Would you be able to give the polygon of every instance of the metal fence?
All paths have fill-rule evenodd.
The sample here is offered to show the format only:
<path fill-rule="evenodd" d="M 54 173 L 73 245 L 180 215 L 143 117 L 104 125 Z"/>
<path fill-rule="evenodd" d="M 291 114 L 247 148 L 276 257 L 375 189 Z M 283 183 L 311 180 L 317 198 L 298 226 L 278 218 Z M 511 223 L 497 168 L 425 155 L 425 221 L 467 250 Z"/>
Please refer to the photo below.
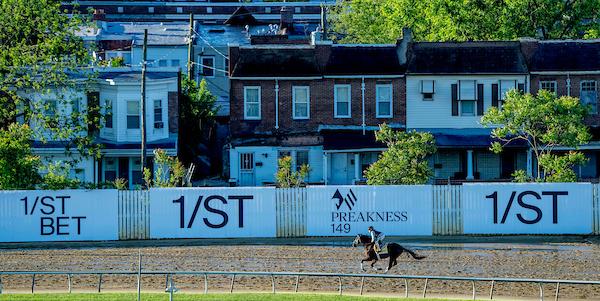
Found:
<path fill-rule="evenodd" d="M 453 281 L 470 282 L 472 286 L 471 296 L 474 301 L 477 297 L 475 286 L 475 282 L 489 282 L 490 286 L 489 295 L 485 296 L 491 300 L 494 296 L 495 284 L 500 283 L 529 283 L 538 285 L 540 300 L 544 300 L 544 285 L 553 285 L 555 289 L 554 300 L 560 300 L 560 285 L 600 285 L 600 281 L 572 280 L 544 279 L 512 278 L 461 277 L 445 276 L 403 275 L 379 274 L 359 274 L 325 273 L 287 272 L 244 272 L 206 271 L 144 271 L 140 269 L 136 271 L 91 271 L 87 272 L 81 271 L 0 271 L 0 294 L 3 294 L 2 276 L 19 275 L 31 276 L 31 293 L 35 293 L 36 275 L 64 275 L 67 279 L 68 292 L 72 293 L 72 275 L 98 275 L 97 291 L 99 294 L 102 290 L 103 276 L 110 275 L 122 275 L 137 276 L 138 294 L 141 292 L 143 276 L 166 276 L 166 291 L 172 295 L 176 290 L 173 276 L 195 276 L 202 277 L 204 284 L 204 293 L 209 293 L 209 276 L 227 276 L 231 277 L 229 289 L 230 294 L 234 291 L 236 276 L 252 276 L 269 277 L 271 281 L 271 293 L 277 293 L 275 277 L 295 277 L 294 292 L 299 292 L 300 277 L 316 277 L 337 278 L 339 283 L 337 292 L 341 295 L 343 294 L 343 278 L 360 278 L 360 295 L 363 295 L 365 282 L 368 279 L 396 279 L 403 280 L 405 288 L 403 297 L 409 297 L 409 289 L 408 280 L 424 280 L 423 290 L 420 294 L 424 299 L 427 295 L 429 280 Z"/>

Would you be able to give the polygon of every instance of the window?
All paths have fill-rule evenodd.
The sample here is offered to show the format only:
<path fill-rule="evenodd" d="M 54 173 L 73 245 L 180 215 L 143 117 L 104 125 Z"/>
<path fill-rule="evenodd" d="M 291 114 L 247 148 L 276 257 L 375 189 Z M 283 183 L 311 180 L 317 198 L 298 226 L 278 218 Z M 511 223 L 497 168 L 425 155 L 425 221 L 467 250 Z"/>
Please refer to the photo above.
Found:
<path fill-rule="evenodd" d="M 57 110 L 57 100 L 56 100 L 50 99 L 52 100 L 45 100 L 44 105 L 44 115 L 48 117 L 51 117 L 56 116 Z"/>
<path fill-rule="evenodd" d="M 171 65 L 172 67 L 176 67 L 180 66 L 180 60 L 178 59 L 175 59 L 171 60 Z"/>
<path fill-rule="evenodd" d="M 148 13 L 154 13 L 154 7 L 148 7 Z"/>
<path fill-rule="evenodd" d="M 207 13 L 210 14 L 214 11 L 213 10 L 212 7 L 207 7 L 206 10 Z"/>
<path fill-rule="evenodd" d="M 127 101 L 127 129 L 139 129 L 140 127 L 140 108 L 139 101 L 135 100 L 131 101 Z"/>
<path fill-rule="evenodd" d="M 473 80 L 460 80 L 459 83 L 459 92 L 458 99 L 461 100 L 476 100 L 476 82 Z"/>
<path fill-rule="evenodd" d="M 271 14 L 271 7 L 265 7 L 265 13 L 269 14 L 270 12 Z"/>
<path fill-rule="evenodd" d="M 351 86 L 349 85 L 334 85 L 334 118 L 351 118 L 351 90 L 350 92 Z"/>
<path fill-rule="evenodd" d="M 301 7 L 298 7 L 298 6 L 294 8 L 296 14 L 300 14 L 301 12 Z"/>
<path fill-rule="evenodd" d="M 244 118 L 250 120 L 261 120 L 261 91 L 260 87 L 244 87 Z"/>
<path fill-rule="evenodd" d="M 376 85 L 376 118 L 391 118 L 393 114 L 392 105 L 392 84 L 382 84 L 380 85 Z"/>
<path fill-rule="evenodd" d="M 183 7 L 177 7 L 176 10 L 177 13 L 183 13 Z"/>
<path fill-rule="evenodd" d="M 117 175 L 117 162 L 115 158 L 106 158 L 104 161 L 104 181 L 106 182 L 113 181 L 116 179 Z"/>
<path fill-rule="evenodd" d="M 461 116 L 475 116 L 475 103 L 477 102 L 470 100 L 463 100 L 461 101 L 460 102 Z"/>
<path fill-rule="evenodd" d="M 499 89 L 500 95 L 499 99 L 502 100 L 504 100 L 507 92 L 509 91 L 517 88 L 517 84 L 516 80 L 501 80 Z"/>
<path fill-rule="evenodd" d="M 107 99 L 105 99 L 104 102 L 104 113 L 105 127 L 108 128 L 113 128 L 113 116 L 112 101 Z"/>
<path fill-rule="evenodd" d="M 433 100 L 434 88 L 434 81 L 432 80 L 422 80 L 421 83 L 421 92 L 423 95 L 423 100 L 427 101 L 431 101 Z"/>
<path fill-rule="evenodd" d="M 598 113 L 597 106 L 598 96 L 597 81 L 582 81 L 581 86 L 580 97 L 582 104 L 589 105 L 591 106 L 591 113 Z"/>
<path fill-rule="evenodd" d="M 214 77 L 214 57 L 210 56 L 208 57 L 201 57 L 201 67 L 200 65 L 201 70 L 201 74 L 206 77 Z"/>
<path fill-rule="evenodd" d="M 308 150 L 298 150 L 297 152 L 296 150 L 296 155 L 295 160 L 296 170 L 299 171 L 303 165 L 309 165 L 309 154 Z"/>
<path fill-rule="evenodd" d="M 72 106 L 72 113 L 77 114 L 81 113 L 80 112 L 80 100 L 78 99 L 74 99 L 71 104 Z"/>
<path fill-rule="evenodd" d="M 167 67 L 167 60 L 159 60 L 158 63 L 159 67 Z"/>
<path fill-rule="evenodd" d="M 139 185 L 143 184 L 142 169 L 141 159 L 139 158 L 130 158 L 131 166 L 131 179 L 130 183 L 133 185 Z"/>
<path fill-rule="evenodd" d="M 539 89 L 542 90 L 546 90 L 550 92 L 556 93 L 557 89 L 557 82 L 555 81 L 540 81 L 539 84 Z"/>
<path fill-rule="evenodd" d="M 121 6 L 117 7 L 118 14 L 119 13 L 123 13 L 124 12 L 124 8 Z"/>
<path fill-rule="evenodd" d="M 310 90 L 308 86 L 296 86 L 292 88 L 293 93 L 292 97 L 293 103 L 293 119 L 309 119 L 310 115 Z"/>
<path fill-rule="evenodd" d="M 240 170 L 243 171 L 252 171 L 254 168 L 254 154 L 252 153 L 240 153 Z"/>
<path fill-rule="evenodd" d="M 280 150 L 278 153 L 278 159 L 280 159 L 286 157 L 291 156 L 291 151 L 287 150 Z"/>
<path fill-rule="evenodd" d="M 159 98 L 158 100 L 154 100 L 153 108 L 154 110 L 154 128 L 157 129 L 161 129 L 164 127 L 162 115 L 162 102 Z"/>
<path fill-rule="evenodd" d="M 123 59 L 123 64 L 127 65 L 131 64 L 131 52 L 129 51 L 116 51 L 112 50 L 114 51 L 106 51 L 105 54 L 105 58 L 108 62 L 109 61 L 115 58 L 119 57 Z"/>

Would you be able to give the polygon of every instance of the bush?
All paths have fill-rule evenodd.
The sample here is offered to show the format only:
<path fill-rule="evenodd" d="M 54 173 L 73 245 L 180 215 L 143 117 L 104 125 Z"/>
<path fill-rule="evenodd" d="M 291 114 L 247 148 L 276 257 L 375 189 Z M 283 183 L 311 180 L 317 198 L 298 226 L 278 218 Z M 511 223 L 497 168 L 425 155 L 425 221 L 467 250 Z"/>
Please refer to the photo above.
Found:
<path fill-rule="evenodd" d="M 292 159 L 289 155 L 278 159 L 278 170 L 275 176 L 276 178 L 277 186 L 282 188 L 299 187 L 305 184 L 305 180 L 308 175 L 310 168 L 307 164 L 302 165 L 298 171 L 292 171 Z"/>

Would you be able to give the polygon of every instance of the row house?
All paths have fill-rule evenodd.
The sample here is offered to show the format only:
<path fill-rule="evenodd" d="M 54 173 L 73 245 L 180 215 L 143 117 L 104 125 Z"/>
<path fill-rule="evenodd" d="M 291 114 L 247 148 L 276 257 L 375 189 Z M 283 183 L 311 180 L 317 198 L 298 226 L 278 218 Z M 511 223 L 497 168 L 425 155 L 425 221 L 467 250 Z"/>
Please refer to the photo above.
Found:
<path fill-rule="evenodd" d="M 512 89 L 527 91 L 528 73 L 526 62 L 520 50 L 520 42 L 485 42 L 439 43 L 421 42 L 411 44 L 409 62 L 406 73 L 406 109 L 407 129 L 431 132 L 436 139 L 438 151 L 430 160 L 435 180 L 491 180 L 508 179 L 516 169 L 524 169 L 530 172 L 531 158 L 524 145 L 512 144 L 499 155 L 489 152 L 491 129 L 482 127 L 480 120 L 484 112 L 493 106 L 501 107 L 506 92 Z"/>
<path fill-rule="evenodd" d="M 600 86 L 600 40 L 590 40 L 542 41 L 526 39 L 521 41 L 522 51 L 528 62 L 531 86 L 530 90 L 533 94 L 542 89 L 554 92 L 560 96 L 571 96 L 579 98 L 582 103 L 591 107 L 591 114 L 586 122 L 590 129 L 593 136 L 592 143 L 578 147 L 588 157 L 588 162 L 584 165 L 576 167 L 576 172 L 581 179 L 596 180 L 600 175 L 600 116 L 598 110 L 598 106 Z"/>
<path fill-rule="evenodd" d="M 239 185 L 265 185 L 273 182 L 279 159 L 284 156 L 292 156 L 294 168 L 299 169 L 304 163 L 310 166 L 308 183 L 339 184 L 350 184 L 363 181 L 363 170 L 377 159 L 377 154 L 386 148 L 375 141 L 374 132 L 380 124 L 385 123 L 402 130 L 405 126 L 405 82 L 406 50 L 410 39 L 403 39 L 396 45 L 335 45 L 326 41 L 316 41 L 309 45 L 265 45 L 233 46 L 229 49 L 231 80 L 231 112 L 230 121 L 231 141 L 229 154 L 231 183 Z"/>

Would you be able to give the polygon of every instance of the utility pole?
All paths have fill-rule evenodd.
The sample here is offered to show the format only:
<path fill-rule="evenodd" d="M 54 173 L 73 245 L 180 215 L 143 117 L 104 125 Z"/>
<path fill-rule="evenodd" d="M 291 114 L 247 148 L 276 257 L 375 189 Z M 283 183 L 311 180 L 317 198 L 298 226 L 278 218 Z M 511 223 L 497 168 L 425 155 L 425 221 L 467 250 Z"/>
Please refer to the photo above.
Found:
<path fill-rule="evenodd" d="M 194 24 L 193 26 L 194 14 L 190 12 L 189 24 L 189 28 L 188 55 L 188 60 L 187 69 L 188 79 L 193 79 L 193 61 L 194 63 L 193 56 L 193 44 Z"/>
<path fill-rule="evenodd" d="M 144 170 L 146 167 L 146 127 L 145 123 L 146 115 L 146 77 L 147 55 L 147 40 L 148 30 L 144 28 L 143 58 L 142 61 L 141 88 L 141 114 L 140 118 L 141 136 L 141 168 L 142 176 Z"/>

